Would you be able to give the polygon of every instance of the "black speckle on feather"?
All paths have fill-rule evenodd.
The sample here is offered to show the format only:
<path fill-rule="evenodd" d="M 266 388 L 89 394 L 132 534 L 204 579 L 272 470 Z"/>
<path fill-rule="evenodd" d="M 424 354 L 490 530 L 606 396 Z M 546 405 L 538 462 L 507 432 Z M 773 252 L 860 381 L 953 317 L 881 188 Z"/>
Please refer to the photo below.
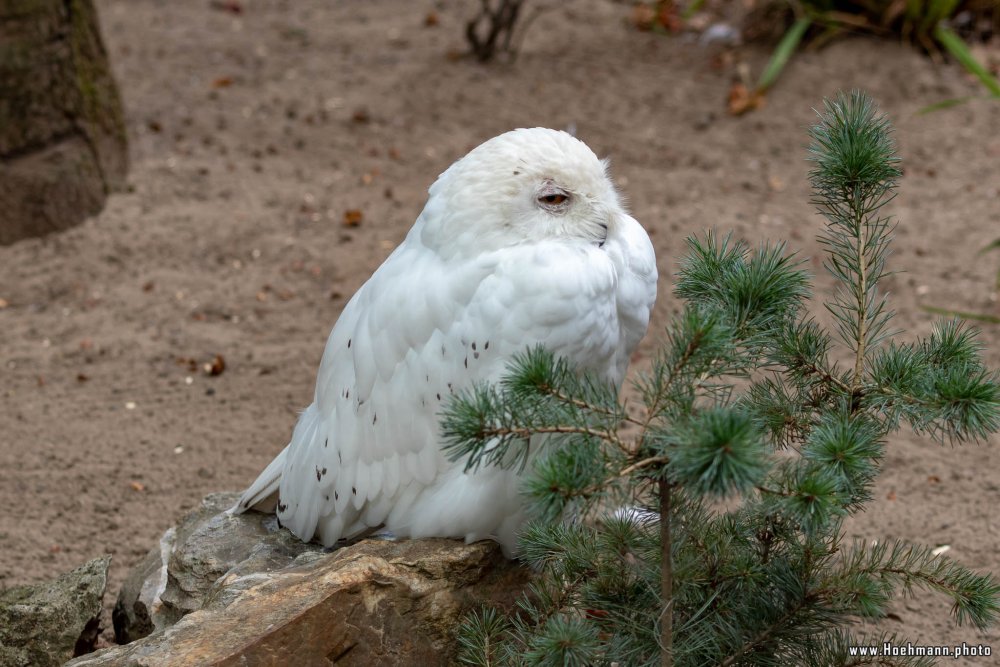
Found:
<path fill-rule="evenodd" d="M 474 359 L 479 359 L 480 355 L 480 353 L 478 352 L 474 352 Z"/>
<path fill-rule="evenodd" d="M 336 491 L 335 490 L 334 496 L 335 500 L 339 500 L 339 493 Z"/>
<path fill-rule="evenodd" d="M 316 476 L 318 482 L 321 481 L 322 474 L 318 466 L 317 466 L 315 470 Z"/>
<path fill-rule="evenodd" d="M 327 448 L 328 446 L 328 439 L 327 437 L 324 441 L 324 448 Z"/>
<path fill-rule="evenodd" d="M 349 339 L 347 344 L 347 348 L 349 349 L 351 348 L 352 340 L 353 339 Z"/>
<path fill-rule="evenodd" d="M 475 341 L 473 341 L 471 345 L 472 350 L 474 351 L 477 349 L 477 345 Z"/>
<path fill-rule="evenodd" d="M 352 487 L 352 495 L 357 495 L 356 487 Z"/>
<path fill-rule="evenodd" d="M 287 505 L 282 503 L 279 498 L 279 500 L 277 506 L 278 514 L 282 514 L 286 512 L 288 508 Z"/>
<path fill-rule="evenodd" d="M 441 394 L 439 393 L 437 393 L 436 396 L 439 401 L 441 400 Z"/>
<path fill-rule="evenodd" d="M 374 414 L 373 415 L 373 419 L 372 424 L 375 425 L 377 421 L 377 413 L 376 413 Z"/>
<path fill-rule="evenodd" d="M 488 350 L 489 346 L 489 341 L 486 341 L 484 345 L 484 349 L 487 350 Z"/>
<path fill-rule="evenodd" d="M 468 366 L 468 357 L 466 356 L 464 360 L 464 366 L 467 370 Z"/>

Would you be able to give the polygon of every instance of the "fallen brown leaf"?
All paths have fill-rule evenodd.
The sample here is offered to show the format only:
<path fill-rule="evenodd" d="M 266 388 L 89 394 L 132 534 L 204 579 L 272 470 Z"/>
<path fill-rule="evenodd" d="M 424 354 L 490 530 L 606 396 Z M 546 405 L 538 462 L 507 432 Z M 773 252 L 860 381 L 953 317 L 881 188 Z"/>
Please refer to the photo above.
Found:
<path fill-rule="evenodd" d="M 638 29 L 644 31 L 652 30 L 657 18 L 657 13 L 654 8 L 646 4 L 642 3 L 634 6 L 631 17 L 632 24 Z"/>
<path fill-rule="evenodd" d="M 741 115 L 750 111 L 762 108 L 765 104 L 765 99 L 763 93 L 759 91 L 749 91 L 745 85 L 739 82 L 734 82 L 729 92 L 727 107 L 728 112 L 732 115 Z"/>
<path fill-rule="evenodd" d="M 210 3 L 210 7 L 221 11 L 225 11 L 237 15 L 243 14 L 243 7 L 240 0 L 212 0 Z"/>
<path fill-rule="evenodd" d="M 182 366 L 186 366 L 189 371 L 196 371 L 198 367 L 198 363 L 196 359 L 192 358 L 184 357 L 176 357 L 175 364 Z"/>
<path fill-rule="evenodd" d="M 343 218 L 343 225 L 350 227 L 357 227 L 362 223 L 363 217 L 362 211 L 358 209 L 350 209 L 345 212 Z"/>
<path fill-rule="evenodd" d="M 735 59 L 735 56 L 732 51 L 727 50 L 719 53 L 710 59 L 710 68 L 717 70 L 727 70 L 732 67 Z"/>
<path fill-rule="evenodd" d="M 667 30 L 674 33 L 680 32 L 683 27 L 683 22 L 674 3 L 665 3 L 660 8 L 657 18 L 658 23 Z"/>
<path fill-rule="evenodd" d="M 145 485 L 138 481 L 133 480 L 128 484 L 132 489 L 137 492 L 141 492 L 145 490 Z"/>
<path fill-rule="evenodd" d="M 217 354 L 210 363 L 206 363 L 203 365 L 203 369 L 206 374 L 212 376 L 217 376 L 222 374 L 226 368 L 225 361 L 222 355 Z"/>

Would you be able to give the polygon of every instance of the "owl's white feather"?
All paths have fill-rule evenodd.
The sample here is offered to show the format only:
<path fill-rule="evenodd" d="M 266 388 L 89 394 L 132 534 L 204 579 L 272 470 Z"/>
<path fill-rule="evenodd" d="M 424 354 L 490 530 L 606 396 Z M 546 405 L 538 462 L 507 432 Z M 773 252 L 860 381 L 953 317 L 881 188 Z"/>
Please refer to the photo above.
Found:
<path fill-rule="evenodd" d="M 513 554 L 523 515 L 517 471 L 489 467 L 468 474 L 441 453 L 438 416 L 448 396 L 478 382 L 499 380 L 513 355 L 537 344 L 620 387 L 633 349 L 645 333 L 656 291 L 657 269 L 648 234 L 625 211 L 602 163 L 584 143 L 563 132 L 537 128 L 511 131 L 485 142 L 446 170 L 430 188 L 428 202 L 404 241 L 350 300 L 330 334 L 320 366 L 313 403 L 301 415 L 288 445 L 245 492 L 235 511 L 276 508 L 280 522 L 305 542 L 316 538 L 327 546 L 381 526 L 399 537 L 459 537 L 471 541 L 492 537 Z"/>

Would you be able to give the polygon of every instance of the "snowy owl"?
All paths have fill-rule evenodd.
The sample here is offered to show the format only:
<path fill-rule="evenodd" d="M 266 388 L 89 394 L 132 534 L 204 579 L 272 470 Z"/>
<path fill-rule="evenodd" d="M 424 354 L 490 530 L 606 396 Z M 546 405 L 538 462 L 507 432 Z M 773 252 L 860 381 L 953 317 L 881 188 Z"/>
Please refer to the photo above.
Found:
<path fill-rule="evenodd" d="M 653 249 L 645 230 L 624 209 L 606 167 L 584 143 L 565 132 L 536 128 L 513 130 L 483 143 L 447 169 L 430 188 L 428 201 L 406 238 L 345 306 L 328 339 L 318 373 L 313 403 L 301 414 L 288 445 L 245 492 L 233 511 L 276 511 L 281 524 L 305 542 L 316 538 L 326 546 L 381 528 L 399 537 L 457 537 L 470 542 L 489 538 L 498 541 L 508 556 L 516 552 L 517 533 L 524 519 L 518 471 L 487 467 L 465 473 L 463 462 L 451 463 L 442 452 L 438 418 L 447 398 L 477 382 L 499 380 L 513 356 L 537 344 L 620 387 L 634 348 L 646 331 L 656 291 L 657 271 Z"/>

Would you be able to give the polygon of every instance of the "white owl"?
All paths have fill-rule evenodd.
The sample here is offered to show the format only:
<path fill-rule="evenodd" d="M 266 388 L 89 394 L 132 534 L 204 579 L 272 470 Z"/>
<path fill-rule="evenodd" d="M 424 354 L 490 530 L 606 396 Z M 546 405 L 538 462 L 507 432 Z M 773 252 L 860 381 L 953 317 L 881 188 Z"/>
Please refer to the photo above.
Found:
<path fill-rule="evenodd" d="M 517 533 L 524 519 L 518 472 L 489 466 L 470 473 L 443 455 L 437 420 L 447 397 L 480 381 L 498 381 L 513 356 L 537 344 L 620 387 L 632 352 L 645 333 L 656 292 L 657 269 L 652 245 L 644 229 L 626 213 L 602 162 L 584 143 L 564 132 L 538 128 L 513 130 L 485 142 L 448 168 L 430 188 L 428 202 L 403 242 L 349 301 L 331 332 L 320 364 L 313 403 L 301 414 L 288 445 L 245 492 L 234 511 L 276 509 L 280 523 L 306 542 L 315 538 L 327 546 L 381 527 L 399 537 L 457 537 L 469 542 L 489 538 L 499 542 L 508 556 L 516 552 Z"/>

